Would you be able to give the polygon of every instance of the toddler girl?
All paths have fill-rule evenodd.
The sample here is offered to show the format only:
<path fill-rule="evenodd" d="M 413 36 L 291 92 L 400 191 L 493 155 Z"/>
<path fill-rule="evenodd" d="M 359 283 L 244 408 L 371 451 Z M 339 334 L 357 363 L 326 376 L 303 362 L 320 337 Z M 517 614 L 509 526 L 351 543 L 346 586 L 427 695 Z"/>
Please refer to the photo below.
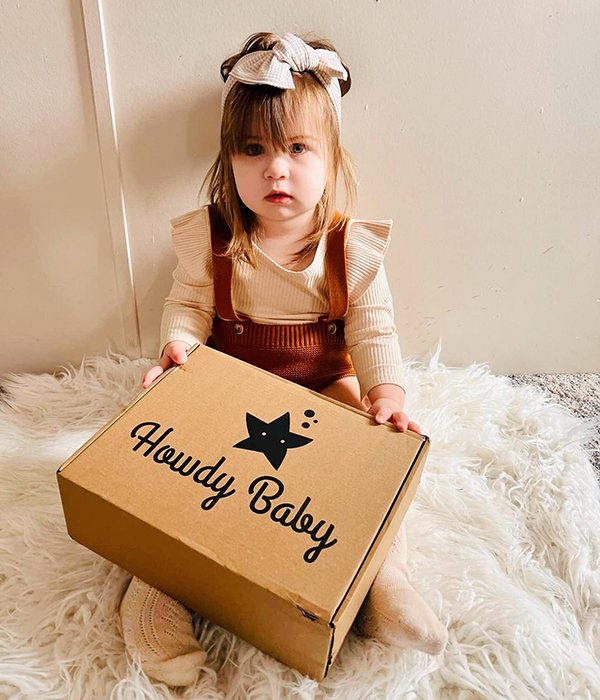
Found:
<path fill-rule="evenodd" d="M 420 433 L 419 427 L 403 411 L 405 396 L 403 367 L 383 259 L 388 247 L 392 220 L 350 219 L 357 193 L 353 162 L 340 143 L 341 98 L 351 87 L 349 71 L 327 40 L 305 40 L 292 34 L 254 33 L 239 52 L 220 66 L 223 81 L 220 153 L 208 174 L 211 203 L 171 220 L 172 243 L 178 259 L 173 286 L 165 302 L 161 326 L 161 360 L 143 379 L 144 389 L 172 365 L 185 363 L 189 346 L 200 342 L 374 415 L 375 420 Z M 134 576 L 119 607 L 127 651 L 139 657 L 147 674 L 172 686 L 194 683 L 207 655 L 193 634 L 192 610 Z M 352 626 L 359 635 L 433 654 L 441 653 L 447 641 L 447 631 L 424 600 L 409 584 L 406 562 L 406 529 L 403 523 Z M 342 170 L 347 198 L 343 214 L 335 208 L 338 170 Z"/>

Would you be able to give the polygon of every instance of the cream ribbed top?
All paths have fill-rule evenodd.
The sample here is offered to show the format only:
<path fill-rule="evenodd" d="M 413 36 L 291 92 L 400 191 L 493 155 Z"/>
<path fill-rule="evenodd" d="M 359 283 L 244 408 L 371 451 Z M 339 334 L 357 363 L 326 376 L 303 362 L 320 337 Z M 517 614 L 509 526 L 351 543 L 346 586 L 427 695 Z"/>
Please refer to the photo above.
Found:
<path fill-rule="evenodd" d="M 403 386 L 404 372 L 400 348 L 394 322 L 393 305 L 383 263 L 389 243 L 392 220 L 372 220 L 350 219 L 346 242 L 346 252 L 349 298 L 349 309 L 345 318 L 345 339 L 360 386 L 362 400 L 371 388 L 381 383 L 393 383 Z M 254 243 L 258 261 L 258 270 L 244 262 L 234 261 L 232 273 L 232 299 L 236 313 L 249 317 L 253 322 L 267 324 L 291 324 L 315 322 L 329 313 L 328 287 L 325 267 L 326 233 L 320 241 L 314 259 L 308 268 L 300 271 L 289 270 L 278 264 Z M 208 205 L 171 219 L 171 240 L 179 262 L 173 273 L 173 286 L 165 300 L 160 332 L 160 357 L 166 343 L 175 340 L 205 343 L 210 334 L 216 310 L 212 273 L 212 261 Z"/>

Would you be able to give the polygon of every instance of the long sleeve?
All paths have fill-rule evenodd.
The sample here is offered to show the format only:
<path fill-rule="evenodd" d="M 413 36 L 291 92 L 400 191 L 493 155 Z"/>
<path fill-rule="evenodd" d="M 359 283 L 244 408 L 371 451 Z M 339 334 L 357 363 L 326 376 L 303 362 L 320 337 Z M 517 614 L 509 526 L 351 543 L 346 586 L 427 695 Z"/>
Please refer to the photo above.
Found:
<path fill-rule="evenodd" d="M 204 344 L 209 337 L 216 312 L 209 233 L 208 214 L 206 207 L 186 213 L 171 220 L 171 235 L 173 247 L 178 259 L 178 264 L 172 275 L 174 281 L 169 294 L 165 299 L 160 331 L 160 358 L 167 343 L 176 340 L 185 341 L 192 345 L 198 342 Z"/>
<path fill-rule="evenodd" d="M 369 390 L 380 383 L 393 383 L 404 387 L 405 377 L 400 347 L 394 321 L 393 303 L 383 263 L 369 287 L 358 299 L 351 304 L 345 319 L 345 339 L 359 381 L 362 400 L 367 395 Z"/>
<path fill-rule="evenodd" d="M 169 294 L 165 299 L 160 332 L 160 358 L 166 344 L 175 340 L 185 341 L 192 345 L 197 342 L 205 344 L 210 334 L 215 313 L 214 287 L 212 280 L 198 280 L 189 275 L 180 261 L 172 274 L 174 282 Z"/>

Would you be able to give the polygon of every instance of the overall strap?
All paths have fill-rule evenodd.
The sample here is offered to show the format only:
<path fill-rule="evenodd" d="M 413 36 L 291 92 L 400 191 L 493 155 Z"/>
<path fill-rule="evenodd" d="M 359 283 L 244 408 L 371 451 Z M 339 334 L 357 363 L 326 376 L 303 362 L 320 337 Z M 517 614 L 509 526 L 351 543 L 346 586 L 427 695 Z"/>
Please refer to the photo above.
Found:
<path fill-rule="evenodd" d="M 328 237 L 326 253 L 326 267 L 328 283 L 330 311 L 328 316 L 320 318 L 324 321 L 331 321 L 345 317 L 349 307 L 349 297 L 347 273 L 347 262 L 345 248 L 350 219 L 344 217 L 336 210 L 332 225 L 328 233 Z"/>
<path fill-rule="evenodd" d="M 213 278 L 216 310 L 219 317 L 227 321 L 242 321 L 246 317 L 240 317 L 234 312 L 232 297 L 232 261 L 230 257 L 223 254 L 225 247 L 225 242 L 230 236 L 229 228 L 215 205 L 209 204 L 208 208 L 210 224 L 210 232 L 212 256 Z"/>
<path fill-rule="evenodd" d="M 326 322 L 342 318 L 346 315 L 349 307 L 349 299 L 347 273 L 347 263 L 345 251 L 347 233 L 350 220 L 336 211 L 332 225 L 329 229 L 325 259 L 330 308 L 328 316 L 322 316 L 321 320 Z M 209 213 L 214 287 L 216 311 L 220 318 L 227 321 L 240 321 L 249 320 L 245 317 L 237 315 L 233 307 L 232 294 L 232 261 L 230 257 L 223 254 L 225 243 L 230 234 L 228 226 L 214 205 L 208 204 Z"/>

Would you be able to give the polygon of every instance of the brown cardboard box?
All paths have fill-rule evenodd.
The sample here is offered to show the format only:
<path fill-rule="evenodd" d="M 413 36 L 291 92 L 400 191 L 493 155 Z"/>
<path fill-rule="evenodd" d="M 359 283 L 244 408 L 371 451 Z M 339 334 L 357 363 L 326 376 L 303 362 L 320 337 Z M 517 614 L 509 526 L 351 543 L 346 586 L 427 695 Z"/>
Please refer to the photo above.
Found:
<path fill-rule="evenodd" d="M 390 547 L 416 491 L 429 447 L 429 437 L 399 430 L 390 423 L 378 425 L 370 415 L 204 345 L 195 344 L 185 365 L 171 367 L 60 466 L 57 476 L 68 532 L 74 540 L 161 590 L 280 661 L 320 682 L 325 678 Z"/>

